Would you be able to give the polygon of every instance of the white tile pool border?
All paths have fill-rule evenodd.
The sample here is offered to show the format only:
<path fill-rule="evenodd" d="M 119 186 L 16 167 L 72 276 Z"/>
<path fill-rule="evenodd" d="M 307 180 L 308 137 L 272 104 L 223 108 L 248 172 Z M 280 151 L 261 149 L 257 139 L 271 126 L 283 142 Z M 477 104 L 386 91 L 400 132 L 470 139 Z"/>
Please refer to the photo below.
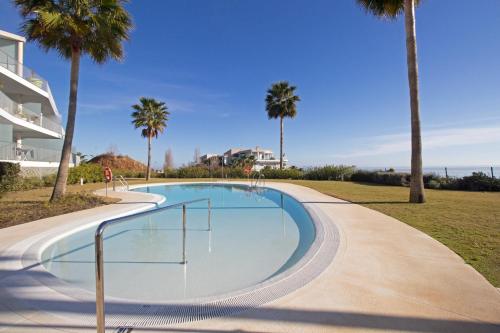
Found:
<path fill-rule="evenodd" d="M 280 298 L 302 287 L 320 275 L 331 263 L 336 253 L 339 243 L 339 233 L 332 220 L 313 205 L 302 204 L 293 194 L 271 185 L 266 187 L 283 193 L 291 197 L 302 205 L 311 218 L 316 230 L 315 240 L 305 255 L 293 266 L 281 273 L 259 284 L 237 291 L 216 296 L 173 303 L 143 302 L 106 297 L 106 324 L 111 327 L 132 326 L 162 328 L 174 324 L 230 315 L 239 312 L 254 308 Z M 70 299 L 80 304 L 79 309 L 71 314 L 64 313 L 64 317 L 71 317 L 71 322 L 87 324 L 95 321 L 95 294 L 89 291 L 77 288 L 60 280 L 46 271 L 39 263 L 43 250 L 59 239 L 81 230 L 97 225 L 102 219 L 75 226 L 71 225 L 52 229 L 23 241 L 8 249 L 10 253 L 20 255 L 21 262 L 17 264 L 17 269 L 32 268 L 16 278 L 23 284 L 23 279 L 30 279 L 26 283 L 37 284 L 40 288 L 39 297 L 47 299 Z M 163 183 L 135 186 L 130 188 L 150 186 L 167 186 L 187 184 L 239 185 L 248 186 L 248 183 L 238 182 L 183 182 L 181 183 Z M 153 207 L 149 206 L 113 216 L 107 216 L 106 219 L 123 216 Z M 33 306 L 33 304 L 18 304 L 23 308 Z M 156 198 L 158 204 L 166 198 Z M 16 299 L 15 292 L 12 296 L 14 303 Z M 48 311 L 42 308 L 37 310 Z"/>

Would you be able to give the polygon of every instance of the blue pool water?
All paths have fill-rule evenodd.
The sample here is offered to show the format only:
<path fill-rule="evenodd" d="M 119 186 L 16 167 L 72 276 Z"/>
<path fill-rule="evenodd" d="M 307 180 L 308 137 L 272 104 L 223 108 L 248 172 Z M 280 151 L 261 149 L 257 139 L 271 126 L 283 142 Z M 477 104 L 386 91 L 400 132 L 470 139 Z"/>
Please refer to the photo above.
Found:
<path fill-rule="evenodd" d="M 155 301 L 169 301 L 211 296 L 238 290 L 257 284 L 291 267 L 307 252 L 315 237 L 315 230 L 309 216 L 301 204 L 289 196 L 271 189 L 251 189 L 245 186 L 234 185 L 187 184 L 183 185 L 144 187 L 135 191 L 160 194 L 166 197 L 165 205 L 202 198 L 210 198 L 212 202 L 211 231 L 207 231 L 207 202 L 200 202 L 188 206 L 185 249 L 187 264 L 181 264 L 183 250 L 182 209 L 173 209 L 138 217 L 110 227 L 104 233 L 105 291 L 106 295 L 122 298 Z M 82 288 L 93 291 L 95 287 L 94 272 L 94 240 L 95 226 L 68 236 L 47 247 L 42 254 L 42 260 L 46 269 L 59 278 Z"/>

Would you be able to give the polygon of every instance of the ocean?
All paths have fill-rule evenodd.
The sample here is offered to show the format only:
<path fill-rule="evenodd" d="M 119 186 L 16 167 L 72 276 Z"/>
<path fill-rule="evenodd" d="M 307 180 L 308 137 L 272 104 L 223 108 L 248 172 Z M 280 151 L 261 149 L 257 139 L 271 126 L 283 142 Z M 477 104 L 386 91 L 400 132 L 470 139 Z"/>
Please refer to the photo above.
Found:
<path fill-rule="evenodd" d="M 447 172 L 449 177 L 459 177 L 470 176 L 474 172 L 482 172 L 491 177 L 491 167 L 479 166 L 469 166 L 467 167 L 447 167 Z M 423 167 L 424 174 L 434 173 L 442 176 L 446 176 L 445 167 Z M 364 168 L 360 167 L 357 169 L 370 170 L 386 170 L 391 167 L 368 167 Z M 392 167 L 398 172 L 405 172 L 409 173 L 411 168 L 407 167 Z M 500 175 L 500 166 L 493 166 L 493 175 L 498 178 Z"/>

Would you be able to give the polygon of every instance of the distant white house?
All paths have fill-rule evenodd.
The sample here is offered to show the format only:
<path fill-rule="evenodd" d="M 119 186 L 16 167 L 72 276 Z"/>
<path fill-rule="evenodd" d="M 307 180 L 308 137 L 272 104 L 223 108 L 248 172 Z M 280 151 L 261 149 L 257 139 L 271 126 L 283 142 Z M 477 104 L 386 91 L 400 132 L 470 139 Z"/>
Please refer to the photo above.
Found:
<path fill-rule="evenodd" d="M 225 152 L 223 156 L 224 164 L 227 165 L 231 165 L 233 161 L 243 157 L 253 156 L 255 160 L 253 170 L 258 171 L 262 170 L 263 168 L 268 167 L 275 169 L 279 168 L 280 164 L 279 158 L 275 158 L 273 151 L 269 149 L 263 149 L 258 146 L 254 148 L 232 148 Z M 288 161 L 284 158 L 283 162 L 285 168 Z"/>
<path fill-rule="evenodd" d="M 204 164 L 208 164 L 210 160 L 216 158 L 220 159 L 220 156 L 217 154 L 207 154 L 200 156 L 200 163 Z"/>

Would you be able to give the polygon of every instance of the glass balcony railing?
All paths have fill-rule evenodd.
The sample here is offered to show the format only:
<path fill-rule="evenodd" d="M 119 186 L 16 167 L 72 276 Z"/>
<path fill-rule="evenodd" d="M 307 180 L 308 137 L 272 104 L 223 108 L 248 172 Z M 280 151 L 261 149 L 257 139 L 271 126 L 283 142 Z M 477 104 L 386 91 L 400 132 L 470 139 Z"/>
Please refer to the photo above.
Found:
<path fill-rule="evenodd" d="M 5 68 L 39 88 L 50 94 L 50 89 L 47 81 L 40 76 L 33 70 L 29 67 L 25 66 L 16 59 L 10 56 L 4 52 L 0 50 L 0 66 Z"/>
<path fill-rule="evenodd" d="M 19 145 L 15 143 L 10 143 L 0 142 L 0 160 L 15 161 L 28 161 L 51 162 L 60 162 L 61 151 L 57 150 L 35 147 L 24 145 Z"/>
<path fill-rule="evenodd" d="M 23 104 L 17 103 L 8 97 L 7 95 L 0 91 L 0 108 L 15 116 L 16 117 L 25 121 L 57 133 L 57 134 L 62 135 L 63 131 L 60 123 L 47 117 L 45 117 L 41 111 L 41 103 L 25 103 Z"/>

